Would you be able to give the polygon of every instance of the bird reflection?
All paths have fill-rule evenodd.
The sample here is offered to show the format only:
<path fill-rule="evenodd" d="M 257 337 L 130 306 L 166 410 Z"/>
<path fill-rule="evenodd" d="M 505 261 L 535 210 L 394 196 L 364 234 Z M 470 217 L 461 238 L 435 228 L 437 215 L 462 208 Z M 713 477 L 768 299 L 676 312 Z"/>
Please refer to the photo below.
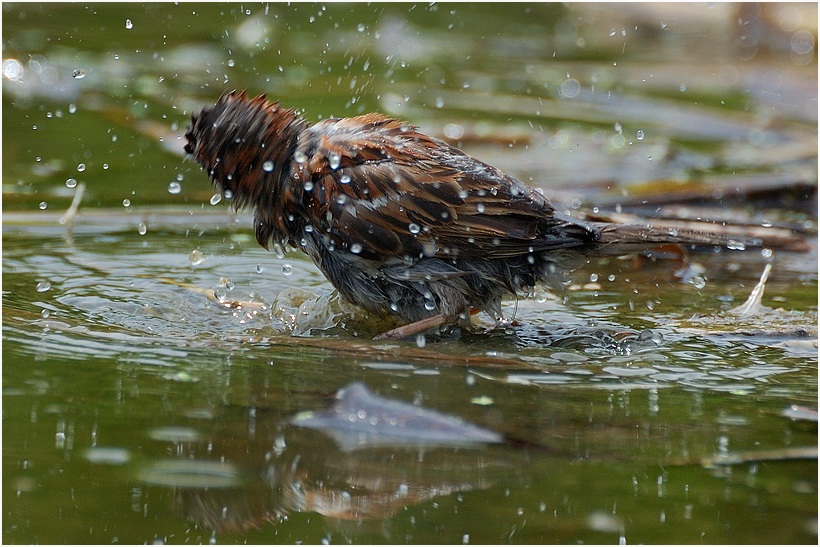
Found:
<path fill-rule="evenodd" d="M 314 512 L 334 520 L 363 522 L 388 518 L 408 506 L 451 494 L 489 488 L 499 481 L 514 477 L 520 472 L 528 457 L 525 450 L 506 442 L 502 435 L 449 415 L 375 394 L 361 383 L 353 383 L 339 390 L 329 407 L 314 411 L 302 411 L 265 429 L 265 423 L 257 418 L 255 434 L 244 443 L 239 439 L 225 439 L 232 452 L 222 457 L 223 462 L 193 458 L 156 461 L 141 471 L 140 480 L 156 486 L 174 488 L 174 510 L 204 528 L 219 532 L 247 530 L 278 522 L 296 512 Z"/>

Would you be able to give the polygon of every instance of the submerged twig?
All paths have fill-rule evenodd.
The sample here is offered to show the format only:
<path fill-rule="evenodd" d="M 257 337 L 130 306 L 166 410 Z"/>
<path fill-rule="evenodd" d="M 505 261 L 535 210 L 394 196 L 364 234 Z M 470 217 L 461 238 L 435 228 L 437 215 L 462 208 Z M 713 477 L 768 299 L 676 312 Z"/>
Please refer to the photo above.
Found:
<path fill-rule="evenodd" d="M 736 465 L 753 462 L 798 460 L 796 459 L 818 459 L 818 446 L 801 446 L 763 450 L 756 450 L 732 452 L 710 456 L 680 458 L 664 461 L 663 466 L 682 466 L 699 465 L 705 468 L 714 468 L 720 466 Z"/>
<path fill-rule="evenodd" d="M 750 462 L 765 461 L 778 461 L 800 459 L 818 459 L 818 448 L 815 446 L 805 446 L 768 450 L 761 450 L 737 452 L 728 453 L 715 456 L 702 458 L 700 464 L 704 467 L 710 468 L 722 465 L 736 465 Z"/>

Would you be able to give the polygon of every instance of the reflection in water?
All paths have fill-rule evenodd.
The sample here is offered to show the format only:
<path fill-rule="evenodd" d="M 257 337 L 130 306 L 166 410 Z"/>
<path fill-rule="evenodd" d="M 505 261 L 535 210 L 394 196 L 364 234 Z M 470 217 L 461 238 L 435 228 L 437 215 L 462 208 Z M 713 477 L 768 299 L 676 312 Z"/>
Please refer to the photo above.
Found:
<path fill-rule="evenodd" d="M 334 519 L 359 521 L 388 518 L 407 506 L 454 493 L 485 489 L 515 474 L 526 462 L 526 452 L 501 445 L 503 437 L 457 418 L 402 402 L 377 396 L 360 383 L 353 383 L 337 391 L 336 401 L 329 409 L 316 412 L 304 411 L 278 424 L 281 431 L 259 436 L 259 430 L 234 457 L 244 462 L 261 461 L 257 468 L 240 471 L 235 464 L 200 459 L 160 460 L 143 469 L 138 476 L 145 483 L 174 487 L 174 510 L 205 528 L 219 532 L 244 530 L 279 521 L 294 512 L 315 512 Z M 305 428 L 320 430 L 324 435 L 306 433 Z M 260 480 L 241 480 L 254 474 Z M 265 453 L 258 460 L 256 451 Z"/>
<path fill-rule="evenodd" d="M 332 408 L 319 413 L 309 411 L 298 414 L 292 421 L 296 426 L 321 430 L 332 437 L 343 451 L 347 452 L 363 448 L 386 446 L 416 446 L 420 448 L 435 446 L 468 446 L 480 443 L 500 443 L 503 439 L 501 435 L 464 422 L 459 419 L 406 403 L 380 397 L 371 392 L 362 383 L 353 383 L 339 390 Z"/>
<path fill-rule="evenodd" d="M 310 455 L 304 452 L 288 467 L 281 485 L 284 505 L 291 511 L 315 511 L 325 516 L 346 520 L 380 519 L 389 517 L 402 507 L 454 493 L 485 489 L 510 476 L 511 472 L 522 464 L 521 455 L 509 450 L 489 450 L 477 445 L 470 448 L 461 447 L 411 448 L 368 447 L 351 453 L 325 449 Z"/>

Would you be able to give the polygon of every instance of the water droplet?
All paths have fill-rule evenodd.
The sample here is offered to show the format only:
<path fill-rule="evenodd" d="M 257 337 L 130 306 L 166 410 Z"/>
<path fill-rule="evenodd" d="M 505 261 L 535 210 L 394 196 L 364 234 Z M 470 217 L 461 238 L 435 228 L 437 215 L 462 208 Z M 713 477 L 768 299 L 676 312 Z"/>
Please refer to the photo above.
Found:
<path fill-rule="evenodd" d="M 40 210 L 44 210 L 46 209 L 48 205 L 47 202 L 43 201 L 39 203 L 39 208 Z"/>
<path fill-rule="evenodd" d="M 644 139 L 645 135 L 643 130 L 638 130 L 636 133 L 636 139 L 640 141 Z"/>
<path fill-rule="evenodd" d="M 215 205 L 219 203 L 222 199 L 222 195 L 220 193 L 216 193 L 210 198 L 209 202 L 211 205 Z"/>
<path fill-rule="evenodd" d="M 263 163 L 262 167 L 263 171 L 268 172 L 272 172 L 274 169 L 274 162 L 269 160 L 268 160 Z"/>
<path fill-rule="evenodd" d="M 610 139 L 610 145 L 614 148 L 622 148 L 626 143 L 625 138 L 620 133 L 613 135 Z"/>
<path fill-rule="evenodd" d="M 456 140 L 461 138 L 464 134 L 464 129 L 462 125 L 453 123 L 449 123 L 444 126 L 443 131 L 444 136 L 450 139 Z"/>
<path fill-rule="evenodd" d="M 481 203 L 477 204 L 477 209 L 478 213 L 484 213 L 485 209 L 485 205 Z"/>
<path fill-rule="evenodd" d="M 589 277 L 590 282 L 592 282 L 594 283 L 598 281 L 599 277 L 600 276 L 596 273 L 592 273 Z"/>
<path fill-rule="evenodd" d="M 133 24 L 131 20 L 130 19 L 126 19 L 125 23 L 125 27 L 128 31 L 129 30 L 133 29 Z"/>
<path fill-rule="evenodd" d="M 169 183 L 168 188 L 168 192 L 173 195 L 179 194 L 181 191 L 181 186 L 178 182 L 174 181 Z"/>
<path fill-rule="evenodd" d="M 426 338 L 424 334 L 418 334 L 416 337 L 416 343 L 417 347 L 422 348 L 426 347 Z"/>
<path fill-rule="evenodd" d="M 773 256 L 773 252 L 771 249 L 765 248 L 763 250 L 762 248 L 761 255 L 765 258 L 770 258 Z"/>
<path fill-rule="evenodd" d="M 418 234 L 421 230 L 420 226 L 414 223 L 410 223 L 408 226 L 409 231 L 413 234 Z"/>
<path fill-rule="evenodd" d="M 569 98 L 574 98 L 580 93 L 581 87 L 580 83 L 574 78 L 569 78 L 563 82 L 560 86 L 560 91 L 562 96 Z"/>
<path fill-rule="evenodd" d="M 425 309 L 429 311 L 431 311 L 435 310 L 436 306 L 435 302 L 431 300 L 426 300 L 425 303 Z"/>
<path fill-rule="evenodd" d="M 75 79 L 80 79 L 84 78 L 86 74 L 84 70 L 82 69 L 74 69 L 72 73 L 72 77 Z"/>
<path fill-rule="evenodd" d="M 357 26 L 357 31 L 360 32 L 360 33 L 365 31 L 366 27 L 363 23 L 359 23 Z"/>
<path fill-rule="evenodd" d="M 443 98 L 439 97 L 437 97 L 435 103 L 436 108 L 443 108 L 444 104 L 444 102 Z"/>
<path fill-rule="evenodd" d="M 284 258 L 285 254 L 281 244 L 277 242 L 278 243 L 274 243 L 273 247 L 273 251 L 276 257 L 280 259 Z"/>
<path fill-rule="evenodd" d="M 37 283 L 36 287 L 36 291 L 39 293 L 47 292 L 51 287 L 51 285 L 49 281 L 42 281 Z"/>
<path fill-rule="evenodd" d="M 65 182 L 66 187 L 70 188 L 74 188 L 77 186 L 78 182 L 76 179 L 72 178 L 68 178 Z"/>
<path fill-rule="evenodd" d="M 814 51 L 814 35 L 810 32 L 806 30 L 799 30 L 792 35 L 791 48 L 793 52 L 799 55 L 807 55 Z"/>
<path fill-rule="evenodd" d="M 145 235 L 147 232 L 147 227 L 145 223 L 146 222 L 140 222 L 138 226 L 138 231 L 140 235 Z"/>
<path fill-rule="evenodd" d="M 699 289 L 703 289 L 706 285 L 706 280 L 704 277 L 700 276 L 694 276 L 690 279 L 690 283 L 696 288 Z"/>
<path fill-rule="evenodd" d="M 123 199 L 122 203 L 124 207 L 130 207 L 131 203 L 129 199 L 125 198 L 127 199 Z"/>
<path fill-rule="evenodd" d="M 330 152 L 327 157 L 328 161 L 329 167 L 334 170 L 340 168 L 341 158 L 339 154 L 334 152 Z"/>
<path fill-rule="evenodd" d="M 68 111 L 71 115 L 72 114 L 76 113 L 77 109 L 77 106 L 74 104 L 69 104 Z"/>
<path fill-rule="evenodd" d="M 22 81 L 25 69 L 19 61 L 15 59 L 8 59 L 2 62 L 2 75 L 12 81 Z"/>
<path fill-rule="evenodd" d="M 86 170 L 86 166 L 84 163 L 80 163 L 79 165 L 78 163 L 77 170 L 79 172 L 83 172 Z"/>
<path fill-rule="evenodd" d="M 350 252 L 354 254 L 359 254 L 361 253 L 363 249 L 362 245 L 358 243 L 355 243 L 350 246 Z"/>
<path fill-rule="evenodd" d="M 205 255 L 200 250 L 196 249 L 190 252 L 188 258 L 192 266 L 196 266 L 202 264 L 205 259 Z"/>
<path fill-rule="evenodd" d="M 623 127 L 621 123 L 620 122 L 616 122 L 614 125 L 614 127 L 615 131 L 619 134 L 621 134 L 623 130 Z"/>
<path fill-rule="evenodd" d="M 255 270 L 257 274 L 259 274 L 263 273 L 264 269 L 262 265 L 261 264 L 257 264 Z"/>
<path fill-rule="evenodd" d="M 288 276 L 292 275 L 292 269 L 293 271 L 292 265 L 288 264 L 284 264 L 282 267 L 282 271 L 283 275 Z"/>
<path fill-rule="evenodd" d="M 341 184 L 348 184 L 351 182 L 351 178 L 349 175 L 345 174 L 342 174 L 339 180 Z"/>
<path fill-rule="evenodd" d="M 314 183 L 312 181 L 308 180 L 303 185 L 304 190 L 308 192 L 312 191 L 314 187 Z"/>
<path fill-rule="evenodd" d="M 299 163 L 304 163 L 307 161 L 307 157 L 304 152 L 300 151 L 296 151 L 293 155 L 294 160 Z"/>

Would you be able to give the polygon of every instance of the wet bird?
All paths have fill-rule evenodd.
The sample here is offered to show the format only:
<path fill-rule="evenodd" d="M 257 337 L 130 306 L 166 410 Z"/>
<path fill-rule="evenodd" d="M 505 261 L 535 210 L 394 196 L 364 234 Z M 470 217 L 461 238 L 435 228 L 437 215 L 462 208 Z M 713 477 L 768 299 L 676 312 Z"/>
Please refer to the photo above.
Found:
<path fill-rule="evenodd" d="M 468 322 L 471 311 L 481 310 L 501 320 L 501 300 L 541 284 L 554 287 L 564 284 L 566 273 L 591 257 L 624 254 L 668 243 L 742 247 L 744 243 L 714 233 L 649 226 L 580 221 L 556 210 L 545 196 L 493 167 L 436 138 L 425 135 L 407 123 L 376 113 L 349 118 L 328 118 L 310 126 L 294 109 L 286 109 L 262 95 L 252 99 L 243 92 L 224 93 L 215 105 L 194 114 L 187 132 L 185 150 L 204 168 L 214 184 L 238 209 L 247 206 L 253 208 L 255 237 L 262 247 L 290 245 L 305 252 L 346 300 L 373 313 L 393 315 L 408 323 L 376 338 L 401 338 L 445 325 Z"/>

